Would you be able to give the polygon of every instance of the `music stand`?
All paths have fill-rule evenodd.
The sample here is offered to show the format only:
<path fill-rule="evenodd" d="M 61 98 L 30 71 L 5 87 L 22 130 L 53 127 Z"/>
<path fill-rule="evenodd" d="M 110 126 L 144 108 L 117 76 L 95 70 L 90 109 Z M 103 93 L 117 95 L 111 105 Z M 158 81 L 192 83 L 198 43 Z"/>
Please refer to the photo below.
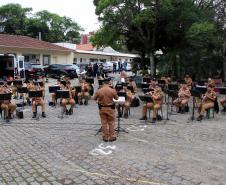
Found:
<path fill-rule="evenodd" d="M 142 83 L 141 86 L 142 89 L 147 88 L 149 88 L 150 84 L 144 83 Z"/>
<path fill-rule="evenodd" d="M 7 81 L 7 85 L 11 86 L 12 82 L 13 81 Z"/>
<path fill-rule="evenodd" d="M 190 93 L 191 91 L 191 96 L 193 96 L 193 100 L 192 107 L 193 105 L 192 110 L 191 122 L 192 121 L 196 120 L 195 119 L 194 115 L 195 105 L 195 99 L 196 97 L 200 98 L 202 94 L 201 95 L 200 91 L 195 88 L 193 89 L 191 89 Z"/>
<path fill-rule="evenodd" d="M 207 90 L 207 87 L 206 86 L 202 86 L 196 85 L 195 88 L 196 89 L 202 94 L 205 94 Z"/>
<path fill-rule="evenodd" d="M 118 103 L 119 109 L 119 111 L 122 106 L 122 109 L 126 99 L 126 93 L 122 92 L 119 92 L 117 93 L 119 97 L 118 100 L 114 100 L 115 103 Z M 120 114 L 118 110 L 118 117 L 117 115 L 118 119 L 118 124 L 116 129 L 114 130 L 117 131 L 117 137 L 119 134 L 119 132 L 130 133 L 124 129 L 120 126 Z"/>
<path fill-rule="evenodd" d="M 0 81 L 0 85 L 3 86 L 5 84 L 4 81 Z"/>
<path fill-rule="evenodd" d="M 19 87 L 18 89 L 18 93 L 25 94 L 29 93 L 28 92 L 28 91 L 27 87 Z M 22 104 L 23 110 L 24 108 L 24 96 L 22 96 L 23 103 Z"/>
<path fill-rule="evenodd" d="M 23 84 L 22 80 L 13 80 L 13 84 L 14 86 L 18 86 L 18 85 L 22 86 Z"/>
<path fill-rule="evenodd" d="M 106 80 L 98 80 L 98 85 L 101 86 L 104 84 L 102 83 Z"/>
<path fill-rule="evenodd" d="M 152 97 L 150 96 L 139 96 L 139 99 L 143 102 L 148 103 L 152 103 L 153 101 Z"/>
<path fill-rule="evenodd" d="M 174 87 L 175 84 L 172 85 L 174 86 L 170 86 L 172 87 L 170 88 L 174 90 L 171 90 L 168 89 L 166 92 L 168 96 L 167 99 L 167 116 L 166 120 L 170 120 L 169 117 L 169 99 L 171 96 L 172 101 L 174 101 L 172 100 L 178 97 L 178 93 L 177 90 L 175 90 L 173 89 L 178 89 L 177 88 L 178 85 L 176 84 L 177 86 L 175 86 Z M 172 111 L 172 103 L 171 105 L 171 113 Z M 177 120 L 173 120 L 171 121 L 175 121 Z"/>
<path fill-rule="evenodd" d="M 87 77 L 86 82 L 90 84 L 94 84 L 94 78 L 88 78 Z"/>
<path fill-rule="evenodd" d="M 49 93 L 54 93 L 58 90 L 60 90 L 60 86 L 49 86 Z"/>

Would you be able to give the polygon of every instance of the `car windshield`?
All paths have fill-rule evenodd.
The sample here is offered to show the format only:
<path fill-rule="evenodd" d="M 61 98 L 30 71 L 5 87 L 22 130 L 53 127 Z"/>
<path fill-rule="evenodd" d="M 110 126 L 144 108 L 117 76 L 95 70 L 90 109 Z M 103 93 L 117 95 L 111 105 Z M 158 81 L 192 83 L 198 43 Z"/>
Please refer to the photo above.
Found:
<path fill-rule="evenodd" d="M 32 67 L 35 68 L 41 68 L 43 67 L 39 64 L 32 64 Z"/>

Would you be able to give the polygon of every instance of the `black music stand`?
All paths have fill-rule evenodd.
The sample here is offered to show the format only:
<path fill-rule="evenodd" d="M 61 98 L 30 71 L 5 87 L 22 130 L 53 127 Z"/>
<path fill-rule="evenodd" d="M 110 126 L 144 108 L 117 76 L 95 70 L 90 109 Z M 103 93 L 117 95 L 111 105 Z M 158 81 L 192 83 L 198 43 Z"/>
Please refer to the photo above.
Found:
<path fill-rule="evenodd" d="M 149 88 L 150 84 L 146 83 L 142 83 L 141 86 L 142 89 L 147 88 Z"/>
<path fill-rule="evenodd" d="M 64 90 L 57 90 L 56 93 L 56 99 L 60 98 L 65 99 L 66 99 L 70 97 L 69 92 L 70 91 Z M 65 117 L 63 117 L 64 111 L 63 107 L 62 106 L 61 114 L 62 115 L 58 117 L 62 119 Z"/>
<path fill-rule="evenodd" d="M 195 100 L 196 102 L 195 98 L 197 97 L 200 98 L 202 94 L 201 95 L 200 91 L 195 88 L 193 89 L 191 89 L 191 96 L 193 96 L 193 100 L 192 107 L 193 105 L 192 110 L 191 122 L 192 121 L 196 120 L 195 119 L 194 115 L 195 105 Z"/>
<path fill-rule="evenodd" d="M 88 78 L 87 77 L 86 82 L 90 84 L 94 84 L 94 78 Z"/>
<path fill-rule="evenodd" d="M 170 120 L 169 118 L 169 99 L 171 96 L 171 98 L 173 102 L 173 98 L 174 99 L 178 97 L 178 91 L 174 89 L 178 89 L 177 88 L 176 86 L 170 86 L 172 87 L 170 88 L 174 90 L 170 90 L 168 89 L 166 92 L 168 96 L 167 99 L 167 116 L 166 120 Z M 172 103 L 171 101 L 171 113 L 172 111 Z M 177 121 L 175 120 L 171 120 L 172 121 Z"/>
<path fill-rule="evenodd" d="M 198 90 L 201 94 L 205 94 L 207 90 L 207 87 L 205 86 L 201 86 L 197 85 L 196 84 L 195 89 L 197 89 L 197 92 Z"/>
<path fill-rule="evenodd" d="M 0 101 L 10 101 L 11 99 L 12 93 L 7 93 L 3 94 L 0 94 Z M 5 111 L 4 113 L 4 120 L 5 118 Z M 9 122 L 8 118 L 6 121 L 7 122 Z"/>
<path fill-rule="evenodd" d="M 115 88 L 117 92 L 118 92 L 123 89 L 123 84 L 118 83 L 118 84 L 115 85 Z"/>
<path fill-rule="evenodd" d="M 131 91 L 133 93 L 134 93 L 134 89 L 133 86 L 127 86 L 127 89 Z"/>
<path fill-rule="evenodd" d="M 22 86 L 23 84 L 22 80 L 13 80 L 13 84 L 14 86 L 18 86 L 18 85 Z"/>
<path fill-rule="evenodd" d="M 152 97 L 149 95 L 143 95 L 139 96 L 139 99 L 144 103 L 152 103 L 153 101 Z M 145 124 L 146 122 L 148 120 L 145 120 Z"/>
<path fill-rule="evenodd" d="M 219 90 L 219 94 L 226 95 L 226 87 L 220 87 L 218 88 Z M 222 112 L 224 112 L 225 114 L 226 110 L 226 106 L 224 104 Z"/>
<path fill-rule="evenodd" d="M 27 87 L 19 87 L 18 89 L 18 93 L 25 94 L 29 93 L 28 92 L 28 91 Z M 24 110 L 24 96 L 22 96 L 22 101 L 23 99 L 22 106 Z"/>
<path fill-rule="evenodd" d="M 60 90 L 60 86 L 49 86 L 49 93 L 54 93 L 58 90 Z"/>
<path fill-rule="evenodd" d="M 118 108 L 119 110 L 117 111 L 118 113 L 118 117 L 117 115 L 118 120 L 118 124 L 115 130 L 116 132 L 117 130 L 117 137 L 119 134 L 119 132 L 129 133 L 129 132 L 125 130 L 125 129 L 120 126 L 120 117 L 121 117 L 120 113 L 121 111 L 120 110 L 122 108 L 122 110 L 125 102 L 119 102 L 116 101 L 117 104 L 118 102 Z M 117 95 L 118 93 L 118 97 L 124 97 L 126 101 L 126 93 L 124 92 L 118 92 Z"/>

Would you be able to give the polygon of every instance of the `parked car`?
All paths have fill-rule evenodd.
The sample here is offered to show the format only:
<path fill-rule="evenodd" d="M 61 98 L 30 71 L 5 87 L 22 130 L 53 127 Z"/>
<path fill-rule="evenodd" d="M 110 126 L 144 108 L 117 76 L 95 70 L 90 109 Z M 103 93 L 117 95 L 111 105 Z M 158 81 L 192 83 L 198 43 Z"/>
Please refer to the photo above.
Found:
<path fill-rule="evenodd" d="M 76 70 L 73 66 L 72 64 L 53 64 L 51 65 L 50 65 L 46 68 L 45 69 L 46 74 L 51 77 L 58 78 L 62 77 L 63 76 L 69 76 L 71 78 L 76 78 L 78 77 L 76 71 Z"/>
<path fill-rule="evenodd" d="M 45 75 L 43 66 L 39 64 L 35 63 L 24 63 L 25 70 L 25 74 L 26 78 L 37 78 L 39 76 L 43 76 Z"/>

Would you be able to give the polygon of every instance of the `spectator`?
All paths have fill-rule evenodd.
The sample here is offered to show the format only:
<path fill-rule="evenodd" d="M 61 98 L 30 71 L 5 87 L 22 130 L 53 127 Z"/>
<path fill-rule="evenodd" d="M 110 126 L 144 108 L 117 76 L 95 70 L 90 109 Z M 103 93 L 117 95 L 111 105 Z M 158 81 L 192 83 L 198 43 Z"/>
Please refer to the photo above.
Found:
<path fill-rule="evenodd" d="M 98 64 L 96 62 L 93 66 L 93 76 L 96 77 L 98 72 Z"/>
<path fill-rule="evenodd" d="M 113 66 L 113 73 L 116 73 L 116 69 L 117 65 L 114 61 Z"/>

